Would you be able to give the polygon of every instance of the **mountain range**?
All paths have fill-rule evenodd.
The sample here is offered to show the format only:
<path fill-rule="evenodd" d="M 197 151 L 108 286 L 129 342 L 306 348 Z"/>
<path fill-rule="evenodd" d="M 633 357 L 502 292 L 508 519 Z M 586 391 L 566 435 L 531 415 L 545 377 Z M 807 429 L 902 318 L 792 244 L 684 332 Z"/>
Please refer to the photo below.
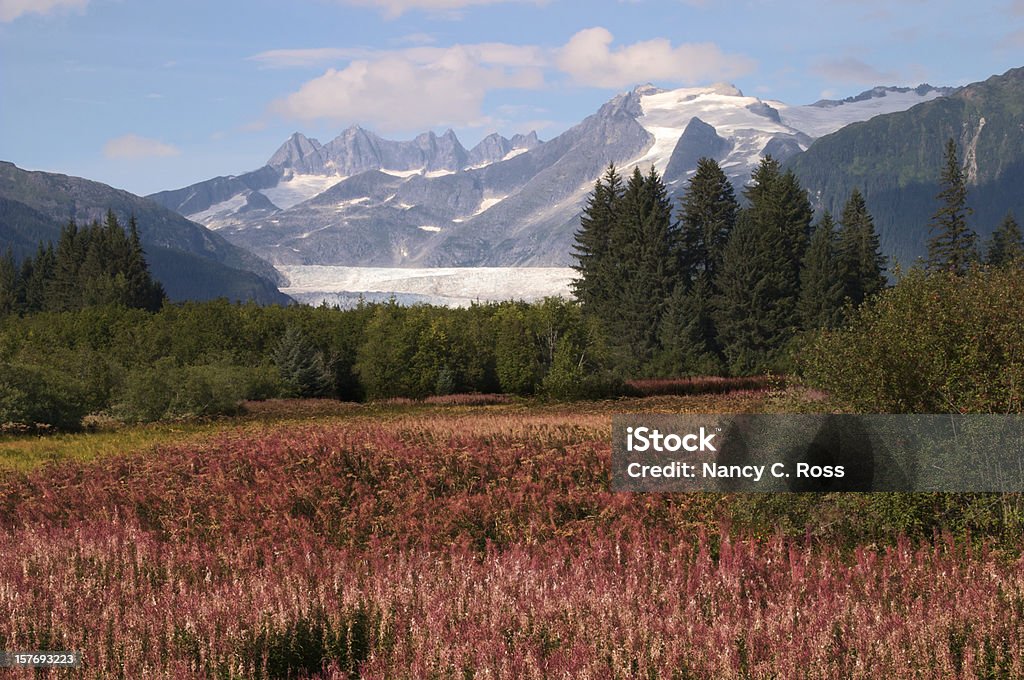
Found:
<path fill-rule="evenodd" d="M 571 263 L 571 246 L 581 210 L 596 178 L 613 162 L 624 172 L 654 165 L 675 194 L 681 193 L 700 156 L 717 159 L 739 189 L 765 154 L 784 160 L 802 154 L 819 138 L 855 122 L 907 109 L 952 93 L 950 88 L 874 88 L 854 97 L 799 106 L 747 96 L 731 85 L 663 90 L 646 84 L 613 98 L 591 116 L 551 140 L 541 142 L 535 133 L 511 138 L 491 135 L 467 151 L 451 130 L 439 136 L 427 132 L 405 143 L 386 140 L 360 127 L 351 127 L 325 145 L 295 132 L 260 169 L 235 176 L 219 177 L 177 190 L 157 193 L 148 198 L 201 224 L 278 265 L 332 265 L 402 267 L 476 266 L 563 266 Z"/>
<path fill-rule="evenodd" d="M 838 214 L 854 186 L 862 191 L 879 230 L 884 253 L 906 264 L 924 254 L 930 216 L 935 211 L 944 144 L 950 136 L 958 142 L 973 212 L 972 225 L 984 239 L 1008 210 L 1024 214 L 1024 67 L 958 89 L 876 87 L 852 97 L 798 106 L 747 96 L 731 85 L 665 90 L 645 85 L 614 97 L 592 115 L 550 140 L 542 141 L 533 132 L 508 138 L 494 133 L 467 150 L 451 130 L 439 135 L 429 132 L 408 141 L 391 141 L 355 125 L 325 144 L 296 132 L 258 170 L 217 178 L 143 198 L 85 179 L 24 170 L 0 161 L 0 242 L 20 256 L 33 253 L 39 240 L 54 240 L 66 221 L 102 219 L 106 210 L 136 215 L 152 270 L 174 299 L 202 299 L 221 296 L 270 302 L 288 301 L 276 288 L 302 266 L 316 265 L 316 281 L 330 276 L 331 267 L 565 266 L 571 263 L 571 246 L 582 208 L 596 178 L 613 162 L 624 176 L 634 168 L 656 167 L 675 196 L 681 195 L 700 156 L 715 157 L 740 193 L 759 161 L 769 153 L 797 174 L 816 208 Z"/>

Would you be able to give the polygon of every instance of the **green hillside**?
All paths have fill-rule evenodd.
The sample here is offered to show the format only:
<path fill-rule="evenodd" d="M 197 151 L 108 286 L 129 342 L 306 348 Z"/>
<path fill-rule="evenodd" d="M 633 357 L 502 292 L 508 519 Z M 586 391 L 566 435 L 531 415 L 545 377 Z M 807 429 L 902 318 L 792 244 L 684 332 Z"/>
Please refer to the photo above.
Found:
<path fill-rule="evenodd" d="M 853 124 L 820 139 L 788 163 L 810 193 L 818 208 L 838 213 L 854 187 L 861 190 L 880 230 L 882 251 L 906 264 L 925 254 L 929 219 L 938 206 L 939 177 L 946 140 L 955 139 L 968 182 L 968 202 L 974 211 L 970 226 L 985 240 L 1009 209 L 1024 216 L 1024 79 L 1024 67 L 963 87 L 952 95 L 918 105 L 904 112 L 879 116 L 865 122 Z"/>
<path fill-rule="evenodd" d="M 33 253 L 39 241 L 49 241 L 56 238 L 62 225 L 73 219 L 80 223 L 102 220 L 109 208 L 126 222 L 129 215 L 136 215 L 141 238 L 154 275 L 161 281 L 172 300 L 205 299 L 220 297 L 269 303 L 287 303 L 290 299 L 278 291 L 279 275 L 269 263 L 234 245 L 207 229 L 147 199 L 90 180 L 53 173 L 25 171 L 8 162 L 0 161 L 0 248 L 11 247 L 18 258 Z"/>

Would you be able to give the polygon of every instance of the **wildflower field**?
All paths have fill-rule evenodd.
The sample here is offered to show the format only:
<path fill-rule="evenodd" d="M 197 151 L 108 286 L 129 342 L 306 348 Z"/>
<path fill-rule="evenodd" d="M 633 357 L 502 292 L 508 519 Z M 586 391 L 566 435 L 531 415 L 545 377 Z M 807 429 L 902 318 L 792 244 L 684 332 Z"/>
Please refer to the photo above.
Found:
<path fill-rule="evenodd" d="M 82 668 L 50 674 L 88 678 L 731 678 L 1024 677 L 1024 564 L 1016 551 L 950 535 L 837 538 L 837 517 L 818 517 L 816 526 L 786 527 L 758 515 L 745 498 L 720 495 L 628 495 L 609 492 L 610 414 L 627 410 L 721 412 L 759 409 L 766 395 L 756 390 L 722 395 L 659 397 L 563 406 L 465 401 L 316 411 L 315 417 L 301 417 L 301 403 L 290 404 L 288 417 L 223 422 L 177 442 L 162 436 L 155 446 L 0 471 L 0 649 L 77 649 L 85 655 Z M 807 503 L 795 496 L 774 503 Z"/>

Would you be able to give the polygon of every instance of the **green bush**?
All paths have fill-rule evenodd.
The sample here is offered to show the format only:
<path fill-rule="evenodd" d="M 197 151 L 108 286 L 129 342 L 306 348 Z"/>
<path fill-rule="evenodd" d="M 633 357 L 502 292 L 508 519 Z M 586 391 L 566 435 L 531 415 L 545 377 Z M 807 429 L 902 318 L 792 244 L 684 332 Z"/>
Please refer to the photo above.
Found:
<path fill-rule="evenodd" d="M 902 413 L 1021 413 L 1024 401 L 1024 277 L 1020 270 L 976 270 L 962 276 L 913 270 L 895 286 L 855 311 L 844 328 L 815 335 L 800 356 L 801 372 L 808 383 L 826 391 L 842 403 L 861 412 Z"/>
<path fill-rule="evenodd" d="M 0 363 L 0 430 L 76 429 L 80 427 L 82 418 L 86 413 L 86 397 L 84 388 L 71 376 L 61 371 L 40 366 Z"/>
<path fill-rule="evenodd" d="M 127 376 L 119 398 L 113 407 L 114 415 L 128 422 L 150 422 L 165 419 L 177 419 L 237 413 L 241 400 L 277 396 L 280 388 L 274 377 L 273 369 L 265 366 L 245 367 L 221 364 L 212 364 L 178 367 L 172 358 L 164 358 L 150 366 L 132 370 Z"/>

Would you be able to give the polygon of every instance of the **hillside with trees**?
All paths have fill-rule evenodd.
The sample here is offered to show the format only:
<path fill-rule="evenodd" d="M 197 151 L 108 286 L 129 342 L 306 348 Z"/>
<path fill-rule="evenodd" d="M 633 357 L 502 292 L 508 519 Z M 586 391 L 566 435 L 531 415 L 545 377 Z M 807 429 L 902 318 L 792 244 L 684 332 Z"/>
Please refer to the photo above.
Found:
<path fill-rule="evenodd" d="M 853 190 L 859 189 L 876 223 L 883 253 L 896 259 L 904 268 L 927 255 L 926 245 L 930 234 L 928 216 L 934 212 L 934 197 L 941 184 L 948 139 L 953 138 L 958 148 L 964 180 L 972 196 L 975 229 L 982 239 L 988 239 L 1007 212 L 1024 215 L 1024 136 L 1019 133 L 1024 122 L 1024 68 L 1014 68 L 1005 73 L 965 87 L 950 95 L 917 105 L 904 112 L 883 115 L 851 125 L 817 140 L 804 152 L 786 162 L 815 199 L 815 208 L 838 214 Z"/>

